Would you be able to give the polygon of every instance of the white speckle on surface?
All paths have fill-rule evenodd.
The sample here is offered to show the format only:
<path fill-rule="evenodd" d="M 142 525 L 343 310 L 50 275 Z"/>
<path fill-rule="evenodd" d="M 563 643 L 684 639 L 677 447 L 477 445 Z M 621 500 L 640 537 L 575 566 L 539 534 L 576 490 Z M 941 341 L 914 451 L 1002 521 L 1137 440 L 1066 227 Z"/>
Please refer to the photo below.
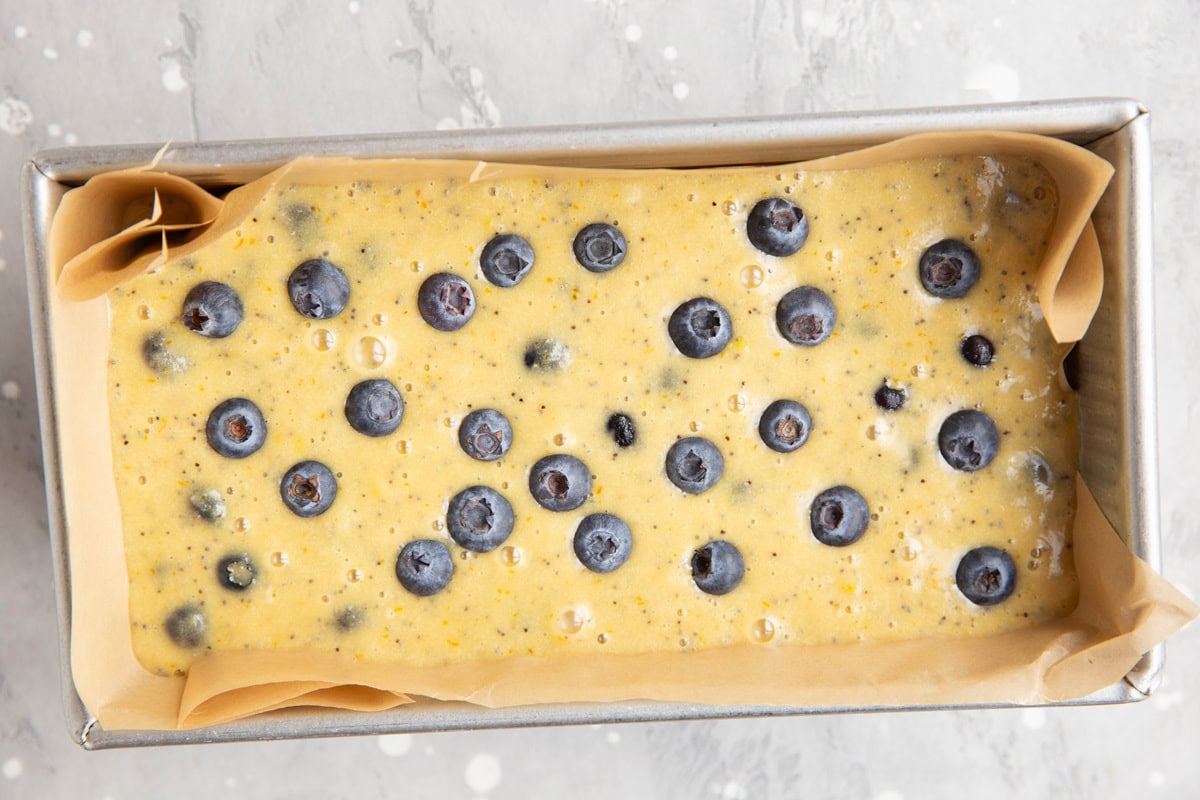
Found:
<path fill-rule="evenodd" d="M 15 400 L 19 398 L 20 392 L 20 387 L 14 380 L 5 380 L 0 386 L 0 396 L 7 400 Z"/>
<path fill-rule="evenodd" d="M 688 97 L 690 90 L 688 85 L 683 82 L 676 82 L 672 87 L 672 93 L 675 99 L 682 101 Z"/>
<path fill-rule="evenodd" d="M 989 99 L 1001 102 L 1013 101 L 1020 97 L 1020 79 L 1016 70 L 1009 66 L 1000 64 L 991 64 L 976 68 L 968 72 L 965 78 L 963 86 L 964 90 L 984 93 Z"/>
<path fill-rule="evenodd" d="M 0 241 L 3 241 L 4 237 L 3 231 L 1 229 L 0 231 Z"/>
<path fill-rule="evenodd" d="M 432 755 L 434 752 L 434 748 L 430 745 L 426 745 L 423 749 L 423 753 L 426 755 Z"/>
<path fill-rule="evenodd" d="M 66 133 L 64 137 L 64 142 L 68 145 L 73 145 L 77 144 L 79 140 L 77 135 L 73 133 Z"/>
<path fill-rule="evenodd" d="M 45 47 L 43 50 L 43 56 L 48 60 L 57 60 L 59 56 L 57 50 L 51 47 Z"/>
<path fill-rule="evenodd" d="M 919 20 L 913 20 L 913 29 L 917 31 L 923 30 L 923 23 Z"/>
<path fill-rule="evenodd" d="M 1044 709 L 1040 708 L 1027 708 L 1022 710 L 1021 715 L 1022 722 L 1025 727 L 1031 730 L 1038 730 L 1043 728 L 1046 723 L 1046 713 Z"/>
<path fill-rule="evenodd" d="M 188 87 L 188 83 L 182 74 L 182 68 L 180 63 L 174 59 L 166 59 L 162 76 L 162 83 L 165 89 L 174 93 L 182 92 Z"/>
<path fill-rule="evenodd" d="M 412 746 L 412 740 L 410 734 L 391 734 L 389 735 L 382 735 L 377 738 L 377 743 L 381 751 L 385 754 L 392 757 L 397 757 L 402 756 L 409 752 Z"/>
<path fill-rule="evenodd" d="M 355 0 L 350 0 L 352 1 L 348 3 L 347 8 L 348 12 L 352 15 L 356 15 L 360 12 L 361 8 L 360 3 Z"/>
<path fill-rule="evenodd" d="M 609 731 L 606 735 L 606 741 L 611 744 L 615 744 L 619 742 L 621 738 L 620 733 L 616 731 Z"/>
<path fill-rule="evenodd" d="M 14 780 L 22 774 L 23 770 L 23 765 L 20 759 L 16 757 L 11 757 L 5 761 L 0 769 L 7 780 Z"/>
<path fill-rule="evenodd" d="M 33 114 L 27 103 L 12 97 L 6 97 L 0 104 L 0 131 L 12 135 L 21 135 L 33 121 Z"/>
<path fill-rule="evenodd" d="M 481 753 L 472 757 L 466 766 L 465 779 L 469 788 L 476 793 L 485 794 L 493 789 L 499 784 L 501 777 L 501 766 L 499 760 L 491 754 Z"/>
<path fill-rule="evenodd" d="M 436 123 L 435 128 L 438 130 L 451 130 L 459 128 L 460 126 L 459 122 L 453 118 L 449 117 L 444 117 Z"/>
<path fill-rule="evenodd" d="M 13 31 L 15 38 L 20 39 L 24 39 L 28 38 L 29 34 L 28 30 L 25 26 L 21 25 L 17 25 Z"/>
<path fill-rule="evenodd" d="M 1175 691 L 1163 691 L 1161 688 L 1151 696 L 1151 703 L 1154 708 L 1161 711 L 1170 709 L 1183 703 L 1185 697 L 1183 692 Z"/>
<path fill-rule="evenodd" d="M 745 788 L 735 781 L 729 779 L 720 789 L 720 797 L 724 800 L 744 800 L 748 796 Z"/>
<path fill-rule="evenodd" d="M 77 33 L 76 40 L 77 47 L 88 48 L 94 43 L 94 35 L 90 30 L 82 29 Z"/>
<path fill-rule="evenodd" d="M 1158 788 L 1164 786 L 1166 782 L 1166 777 L 1164 773 L 1158 770 L 1151 770 L 1147 775 L 1147 781 L 1150 786 Z"/>
<path fill-rule="evenodd" d="M 630 24 L 625 29 L 624 34 L 626 41 L 633 43 L 639 42 L 642 38 L 643 32 L 640 26 L 636 24 Z"/>
<path fill-rule="evenodd" d="M 57 138 L 62 136 L 63 130 L 61 126 L 57 123 L 52 123 L 47 126 L 46 132 L 50 137 Z"/>
<path fill-rule="evenodd" d="M 901 792 L 892 789 L 888 789 L 880 792 L 876 795 L 873 800 L 904 800 L 903 795 Z"/>
<path fill-rule="evenodd" d="M 7 265 L 6 259 L 0 258 L 0 272 L 2 272 L 6 269 Z"/>
<path fill-rule="evenodd" d="M 476 89 L 481 89 L 484 82 L 484 76 L 482 70 L 472 65 L 468 70 L 469 81 L 472 87 Z"/>
<path fill-rule="evenodd" d="M 225 778 L 224 784 L 226 788 L 235 788 L 237 785 L 237 778 L 233 776 L 229 776 Z"/>
<path fill-rule="evenodd" d="M 668 61 L 673 61 L 677 59 L 678 55 L 678 50 L 673 46 L 669 45 L 663 48 L 662 53 L 663 58 Z"/>

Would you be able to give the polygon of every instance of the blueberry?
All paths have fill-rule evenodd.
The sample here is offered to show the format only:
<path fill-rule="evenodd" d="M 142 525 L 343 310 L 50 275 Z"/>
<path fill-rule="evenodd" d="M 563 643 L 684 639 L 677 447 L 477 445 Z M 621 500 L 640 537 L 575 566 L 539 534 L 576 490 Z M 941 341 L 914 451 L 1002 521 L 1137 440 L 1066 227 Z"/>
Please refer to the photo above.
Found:
<path fill-rule="evenodd" d="M 810 507 L 810 527 L 815 538 L 824 545 L 843 547 L 852 544 L 860 539 L 867 529 L 870 516 L 868 505 L 862 495 L 850 487 L 842 485 L 825 490 L 814 499 Z"/>
<path fill-rule="evenodd" d="M 493 409 L 478 409 L 468 414 L 459 426 L 458 439 L 461 448 L 471 457 L 481 461 L 494 461 L 505 455 L 512 444 L 513 432 L 511 425 L 504 415 Z"/>
<path fill-rule="evenodd" d="M 612 436 L 616 444 L 622 448 L 631 446 L 636 441 L 636 428 L 633 420 L 629 415 L 622 413 L 614 413 L 609 418 L 606 424 L 606 428 Z"/>
<path fill-rule="evenodd" d="M 207 626 L 206 617 L 200 609 L 193 605 L 185 605 L 176 609 L 166 618 L 164 625 L 168 635 L 174 643 L 181 647 L 190 648 L 196 648 L 202 645 L 205 639 Z"/>
<path fill-rule="evenodd" d="M 906 401 L 907 397 L 906 392 L 902 389 L 895 388 L 890 386 L 885 382 L 876 392 L 874 396 L 874 400 L 877 406 L 886 411 L 894 411 L 900 409 Z"/>
<path fill-rule="evenodd" d="M 732 323 L 728 313 L 718 302 L 706 297 L 698 297 L 684 303 L 675 309 L 668 322 L 668 332 L 677 349 L 685 356 L 698 359 L 711 357 L 721 352 L 732 338 Z"/>
<path fill-rule="evenodd" d="M 752 208 L 747 220 L 747 234 L 750 241 L 758 250 L 773 256 L 789 256 L 799 251 L 807 239 L 809 228 L 808 220 L 801 209 L 793 203 L 783 198 L 774 197 L 761 200 Z"/>
<path fill-rule="evenodd" d="M 400 425 L 404 410 L 404 402 L 397 387 L 386 379 L 373 379 L 363 381 L 354 386 L 348 394 L 344 411 L 349 424 L 358 432 L 373 437 L 385 436 L 395 431 Z"/>
<path fill-rule="evenodd" d="M 449 550 L 443 543 L 433 540 L 415 540 L 405 545 L 400 551 L 396 564 L 396 575 L 403 588 L 415 595 L 423 597 L 433 595 L 444 589 L 451 579 L 454 569 L 454 564 Z"/>
<path fill-rule="evenodd" d="M 496 286 L 508 288 L 517 285 L 528 273 L 534 262 L 534 250 L 527 240 L 520 236 L 512 234 L 502 234 L 494 237 L 482 249 L 480 257 L 481 269 L 486 279 Z"/>
<path fill-rule="evenodd" d="M 1011 596 L 1015 588 L 1017 576 L 1015 564 L 1011 556 L 1003 550 L 994 547 L 986 546 L 973 549 L 966 553 L 960 561 L 956 571 L 956 583 L 959 589 L 970 602 L 980 606 L 989 606 L 997 604 Z"/>
<path fill-rule="evenodd" d="M 559 512 L 572 510 L 582 505 L 588 497 L 591 487 L 591 475 L 586 465 L 575 457 L 561 454 L 547 455 L 534 464 L 529 477 L 529 488 L 536 502 L 548 510 Z"/>
<path fill-rule="evenodd" d="M 674 485 L 689 494 L 700 494 L 714 486 L 723 475 L 724 464 L 722 454 L 712 442 L 700 437 L 689 437 L 678 440 L 668 451 L 665 464 L 667 476 Z"/>
<path fill-rule="evenodd" d="M 366 616 L 365 611 L 362 607 L 353 605 L 341 608 L 334 615 L 334 625 L 343 632 L 352 630 L 360 626 L 364 621 Z"/>
<path fill-rule="evenodd" d="M 185 326 L 191 330 L 204 336 L 214 338 L 224 338 L 232 334 L 243 319 L 244 309 L 240 298 L 236 291 L 226 284 L 212 281 L 205 281 L 198 284 L 189 291 L 184 301 L 182 309 L 182 319 Z"/>
<path fill-rule="evenodd" d="M 476 303 L 472 289 L 466 281 L 455 274 L 443 272 L 432 275 L 424 281 L 418 291 L 418 309 L 423 319 L 434 329 L 447 332 L 456 331 L 466 325 L 475 312 Z"/>
<path fill-rule="evenodd" d="M 524 365 L 531 370 L 541 372 L 559 371 L 569 365 L 571 358 L 570 350 L 565 343 L 554 339 L 544 339 L 531 342 L 526 349 L 523 356 Z"/>
<path fill-rule="evenodd" d="M 612 572 L 624 564 L 631 553 L 633 541 L 630 529 L 624 521 L 613 515 L 605 513 L 596 513 L 585 517 L 577 527 L 573 540 L 574 551 L 579 561 L 590 571 L 603 574 Z"/>
<path fill-rule="evenodd" d="M 261 411 L 253 402 L 244 398 L 231 398 L 217 405 L 210 414 L 206 426 L 206 434 L 209 445 L 220 455 L 230 458 L 244 458 L 256 452 L 263 446 L 267 432 L 266 423 Z"/>
<path fill-rule="evenodd" d="M 591 272 L 602 273 L 612 270 L 621 264 L 627 251 L 627 244 L 624 235 L 614 226 L 604 223 L 592 223 L 580 230 L 573 242 L 574 255 L 579 264 Z"/>
<path fill-rule="evenodd" d="M 980 277 L 980 262 L 973 250 L 965 244 L 957 240 L 947 239 L 934 244 L 922 255 L 919 264 L 919 272 L 922 285 L 930 294 L 941 298 L 954 299 L 964 297 Z"/>
<path fill-rule="evenodd" d="M 335 477 L 328 467 L 316 461 L 308 460 L 295 465 L 285 473 L 280 483 L 280 491 L 283 502 L 293 513 L 306 518 L 314 517 L 323 513 L 333 504 L 337 494 L 337 483 Z"/>
<path fill-rule="evenodd" d="M 215 522 L 224 518 L 226 513 L 226 505 L 224 497 L 220 492 L 214 489 L 198 489 L 189 496 L 189 502 L 197 514 L 203 519 L 210 522 Z"/>
<path fill-rule="evenodd" d="M 796 401 L 781 399 L 773 402 L 766 408 L 760 419 L 758 429 L 760 437 L 769 448 L 779 453 L 789 453 L 801 447 L 808 439 L 812 426 L 811 417 L 807 409 Z"/>
<path fill-rule="evenodd" d="M 836 321 L 836 311 L 832 301 L 826 293 L 816 287 L 804 286 L 789 291 L 778 303 L 776 311 L 776 322 L 778 329 L 785 339 L 794 344 L 809 346 L 814 346 L 826 340 L 831 334 Z"/>
<path fill-rule="evenodd" d="M 293 271 L 288 280 L 288 291 L 292 304 L 301 315 L 313 319 L 327 319 L 337 316 L 345 307 L 349 301 L 350 287 L 347 277 L 341 269 L 324 259 L 313 259 L 304 262 Z"/>
<path fill-rule="evenodd" d="M 975 334 L 965 338 L 962 342 L 960 348 L 962 354 L 966 361 L 976 366 L 983 367 L 989 365 L 994 357 L 994 348 L 992 342 L 984 336 L 979 334 Z"/>
<path fill-rule="evenodd" d="M 236 591 L 243 591 L 251 586 L 255 579 L 255 569 L 248 556 L 241 554 L 226 557 L 218 563 L 216 571 L 218 582 L 224 587 Z"/>
<path fill-rule="evenodd" d="M 692 576 L 698 588 L 710 595 L 723 595 L 729 593 L 739 585 L 744 575 L 744 561 L 739 549 L 727 541 L 714 540 L 697 549 L 693 554 L 691 561 Z"/>
<path fill-rule="evenodd" d="M 977 471 L 987 466 L 996 455 L 999 447 L 999 436 L 996 426 L 989 416 L 977 410 L 969 409 L 953 413 L 943 422 L 938 435 L 938 447 L 945 459 L 953 468 L 963 471 Z"/>
<path fill-rule="evenodd" d="M 144 361 L 154 372 L 168 376 L 182 373 L 191 365 L 187 358 L 169 348 L 164 334 L 160 331 L 149 335 L 143 343 L 142 352 Z"/>
<path fill-rule="evenodd" d="M 449 502 L 446 525 L 451 538 L 463 548 L 476 552 L 489 552 L 501 545 L 511 534 L 514 522 L 512 507 L 502 495 L 487 486 L 472 486 L 456 494 Z"/>

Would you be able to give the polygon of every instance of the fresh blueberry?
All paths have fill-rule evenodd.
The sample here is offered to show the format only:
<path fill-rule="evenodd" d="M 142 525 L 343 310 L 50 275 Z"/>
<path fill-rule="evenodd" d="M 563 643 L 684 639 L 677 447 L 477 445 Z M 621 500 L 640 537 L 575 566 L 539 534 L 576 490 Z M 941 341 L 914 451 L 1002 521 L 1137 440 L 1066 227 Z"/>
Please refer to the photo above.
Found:
<path fill-rule="evenodd" d="M 668 322 L 668 332 L 677 349 L 685 356 L 698 359 L 711 357 L 721 352 L 732 338 L 732 323 L 728 313 L 718 302 L 706 297 L 698 297 L 684 303 L 675 309 Z"/>
<path fill-rule="evenodd" d="M 236 591 L 243 591 L 251 586 L 255 579 L 255 569 L 248 556 L 241 554 L 226 557 L 218 563 L 216 571 L 218 582 L 224 587 Z"/>
<path fill-rule="evenodd" d="M 487 486 L 472 486 L 458 493 L 450 500 L 447 513 L 446 527 L 452 539 L 463 548 L 476 552 L 489 552 L 501 545 L 513 531 L 514 519 L 512 507 L 502 495 Z"/>
<path fill-rule="evenodd" d="M 960 345 L 961 352 L 966 361 L 976 366 L 984 367 L 990 364 L 994 357 L 994 347 L 991 341 L 983 335 L 975 334 L 965 338 Z"/>
<path fill-rule="evenodd" d="M 807 409 L 796 401 L 781 399 L 773 402 L 766 408 L 760 419 L 758 428 L 760 437 L 769 448 L 779 453 L 789 453 L 801 447 L 808 439 L 812 426 L 811 417 Z"/>
<path fill-rule="evenodd" d="M 344 632 L 352 630 L 359 627 L 364 622 L 366 614 L 362 607 L 352 605 L 343 607 L 336 612 L 333 619 L 334 624 L 339 630 Z"/>
<path fill-rule="evenodd" d="M 669 450 L 666 457 L 665 467 L 668 478 L 674 485 L 689 494 L 699 494 L 713 487 L 723 475 L 724 463 L 722 455 L 715 445 L 709 440 L 699 437 L 688 437 L 678 440 Z"/>
<path fill-rule="evenodd" d="M 182 319 L 185 326 L 191 330 L 204 336 L 214 338 L 224 338 L 232 334 L 243 319 L 244 309 L 240 298 L 236 291 L 226 284 L 212 281 L 205 281 L 198 284 L 189 291 L 184 301 L 182 309 Z"/>
<path fill-rule="evenodd" d="M 943 422 L 938 435 L 939 450 L 947 462 L 955 469 L 968 472 L 982 469 L 988 465 L 996 455 L 999 447 L 999 434 L 993 420 L 987 415 L 977 410 L 969 409 L 953 413 Z"/>
<path fill-rule="evenodd" d="M 337 494 L 337 483 L 335 477 L 328 467 L 316 461 L 309 460 L 298 463 L 285 473 L 280 483 L 280 491 L 283 502 L 293 513 L 306 518 L 315 517 L 325 512 L 333 503 Z"/>
<path fill-rule="evenodd" d="M 630 529 L 624 521 L 613 515 L 605 513 L 596 513 L 585 517 L 577 527 L 573 540 L 574 551 L 579 561 L 590 571 L 603 574 L 613 572 L 627 561 L 631 552 L 633 541 Z"/>
<path fill-rule="evenodd" d="M 224 518 L 226 513 L 226 505 L 224 497 L 220 492 L 214 489 L 198 489 L 189 496 L 189 501 L 192 507 L 201 518 L 210 522 L 215 522 Z"/>
<path fill-rule="evenodd" d="M 504 415 L 493 409 L 478 409 L 468 414 L 459 426 L 458 441 L 463 450 L 471 457 L 481 461 L 494 461 L 505 455 L 512 444 L 513 432 L 511 425 Z"/>
<path fill-rule="evenodd" d="M 196 648 L 202 645 L 206 637 L 207 625 L 206 617 L 200 609 L 193 605 L 184 605 L 174 610 L 166 619 L 164 625 L 168 635 L 174 643 L 181 647 L 188 648 Z"/>
<path fill-rule="evenodd" d="M 267 432 L 266 423 L 261 411 L 253 402 L 244 398 L 231 398 L 217 405 L 210 414 L 206 426 L 206 434 L 209 445 L 220 455 L 230 458 L 244 458 L 256 452 L 263 446 Z"/>
<path fill-rule="evenodd" d="M 456 331 L 466 325 L 475 312 L 476 304 L 473 292 L 469 284 L 463 279 L 455 274 L 443 272 L 432 275 L 424 281 L 418 291 L 418 309 L 423 319 L 434 329 L 447 332 Z"/>
<path fill-rule="evenodd" d="M 607 421 L 606 428 L 612 436 L 616 444 L 622 448 L 631 446 L 636 441 L 636 428 L 633 420 L 629 415 L 622 413 L 614 413 Z"/>
<path fill-rule="evenodd" d="M 602 273 L 612 270 L 621 264 L 627 251 L 627 244 L 624 235 L 614 226 L 604 223 L 592 223 L 580 230 L 573 242 L 574 255 L 579 264 L 591 272 Z"/>
<path fill-rule="evenodd" d="M 344 409 L 347 420 L 354 429 L 360 433 L 374 437 L 385 436 L 395 431 L 400 425 L 404 410 L 404 402 L 396 386 L 386 379 L 372 379 L 363 381 L 354 386 L 348 394 Z"/>
<path fill-rule="evenodd" d="M 956 571 L 956 583 L 958 588 L 969 601 L 980 606 L 989 606 L 997 604 L 1011 596 L 1016 586 L 1017 573 L 1015 564 L 1011 556 L 1003 550 L 994 547 L 986 546 L 973 549 L 967 552 L 960 561 Z"/>
<path fill-rule="evenodd" d="M 870 515 L 866 500 L 855 489 L 842 485 L 830 488 L 819 494 L 814 500 L 810 508 L 810 527 L 815 538 L 824 545 L 842 547 L 852 544 L 860 539 L 867 529 Z"/>
<path fill-rule="evenodd" d="M 826 340 L 830 335 L 836 322 L 836 311 L 833 303 L 826 293 L 816 287 L 804 286 L 789 291 L 778 303 L 776 311 L 776 321 L 778 329 L 785 339 L 794 344 L 809 346 L 814 346 Z"/>
<path fill-rule="evenodd" d="M 965 244 L 957 240 L 947 239 L 934 244 L 922 255 L 919 264 L 920 279 L 923 286 L 930 294 L 941 298 L 954 299 L 964 297 L 980 277 L 980 262 L 973 250 Z"/>
<path fill-rule="evenodd" d="M 154 333 L 147 337 L 143 343 L 142 353 L 144 361 L 154 372 L 167 376 L 176 375 L 184 372 L 191 365 L 187 358 L 169 348 L 165 335 L 161 331 Z"/>
<path fill-rule="evenodd" d="M 350 291 L 349 281 L 343 271 L 328 261 L 321 259 L 311 259 L 303 263 L 292 272 L 288 280 L 288 291 L 292 304 L 300 314 L 308 318 L 322 320 L 338 316 L 348 303 Z"/>
<path fill-rule="evenodd" d="M 591 491 L 591 475 L 586 465 L 575 457 L 563 454 L 547 455 L 534 464 L 529 477 L 529 488 L 536 502 L 546 509 L 557 512 L 574 510 L 584 503 Z"/>
<path fill-rule="evenodd" d="M 396 564 L 396 575 L 402 587 L 412 594 L 423 597 L 433 595 L 444 589 L 451 579 L 454 569 L 453 559 L 446 545 L 436 540 L 415 540 L 407 544 L 401 549 Z"/>
<path fill-rule="evenodd" d="M 527 240 L 520 236 L 512 234 L 502 234 L 494 237 L 482 249 L 480 257 L 481 269 L 486 279 L 496 286 L 508 288 L 517 285 L 528 273 L 534 262 L 534 250 Z"/>
<path fill-rule="evenodd" d="M 729 593 L 739 585 L 744 575 L 745 570 L 743 557 L 737 547 L 727 541 L 714 540 L 697 549 L 693 554 L 691 561 L 692 576 L 698 588 L 710 595 L 723 595 Z"/>
<path fill-rule="evenodd" d="M 801 209 L 793 203 L 783 198 L 775 197 L 761 200 L 752 208 L 747 220 L 747 234 L 750 241 L 758 250 L 773 256 L 789 256 L 799 251 L 807 239 L 809 228 L 808 220 Z"/>
<path fill-rule="evenodd" d="M 566 344 L 554 339 L 544 339 L 531 342 L 526 349 L 523 356 L 524 365 L 529 369 L 539 372 L 549 372 L 563 369 L 569 365 L 571 358 L 570 350 Z"/>
<path fill-rule="evenodd" d="M 876 392 L 874 396 L 874 400 L 877 406 L 886 411 L 894 411 L 900 409 L 906 401 L 907 397 L 906 392 L 902 389 L 891 387 L 885 382 Z"/>

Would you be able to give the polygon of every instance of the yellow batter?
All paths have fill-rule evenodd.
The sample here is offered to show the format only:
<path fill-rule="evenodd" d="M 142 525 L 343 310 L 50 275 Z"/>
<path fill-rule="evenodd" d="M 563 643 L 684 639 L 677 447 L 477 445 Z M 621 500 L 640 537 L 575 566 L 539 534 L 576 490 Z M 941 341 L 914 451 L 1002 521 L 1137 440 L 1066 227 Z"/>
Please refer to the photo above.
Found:
<path fill-rule="evenodd" d="M 401 184 L 277 185 L 244 224 L 199 251 L 112 289 L 109 386 L 117 487 L 123 516 L 134 650 L 144 667 L 163 674 L 181 671 L 206 651 L 248 648 L 310 649 L 420 665 L 528 654 L 679 651 L 750 641 L 763 646 L 988 634 L 1034 625 L 1070 611 L 1077 597 L 1069 537 L 1078 446 L 1075 402 L 1056 377 L 1062 352 L 1042 322 L 1031 284 L 1055 217 L 1057 190 L 1044 169 L 1026 159 L 963 157 L 919 160 L 872 169 L 798 173 L 770 168 L 649 174 L 641 183 L 587 171 L 572 179 L 421 180 Z M 443 527 L 448 499 L 475 483 L 490 486 L 509 499 L 517 522 L 505 546 L 482 555 L 455 546 Z M 999 456 L 982 472 L 955 472 L 939 456 L 935 437 L 943 419 L 963 407 L 987 411 L 1002 432 Z M 667 335 L 667 319 L 678 304 L 697 296 L 716 298 L 732 316 L 734 339 L 719 356 L 698 361 L 681 356 Z M 927 246 L 947 237 L 969 242 L 983 261 L 980 281 L 964 300 L 938 300 L 920 288 L 916 263 Z M 285 281 L 297 264 L 321 256 L 338 265 L 351 280 L 350 304 L 333 320 L 306 320 L 290 304 Z M 822 546 L 809 531 L 808 506 L 817 493 L 841 483 L 862 492 L 873 514 L 864 538 L 846 549 Z M 954 570 L 964 551 L 984 544 L 1006 549 L 1019 566 L 1016 593 L 991 609 L 974 606 L 955 589 Z M 767 196 L 789 197 L 805 210 L 812 230 L 801 252 L 783 259 L 762 254 L 745 237 L 749 207 Z M 593 474 L 591 497 L 576 511 L 555 514 L 536 505 L 527 488 L 528 468 L 550 452 L 582 458 Z M 269 430 L 264 447 L 244 460 L 223 459 L 206 444 L 204 427 L 211 409 L 229 397 L 248 397 L 263 411 Z M 839 312 L 832 337 L 811 349 L 789 344 L 775 327 L 775 304 L 800 284 L 827 291 Z M 187 291 L 206 279 L 228 283 L 241 295 L 246 318 L 229 339 L 207 339 L 185 329 L 178 316 Z M 575 558 L 571 537 L 583 516 L 602 511 L 619 515 L 633 531 L 632 556 L 611 575 L 590 573 Z M 376 376 L 390 379 L 404 396 L 404 418 L 396 433 L 374 439 L 354 432 L 342 411 L 350 387 Z M 417 312 L 416 290 L 430 274 L 452 271 L 471 282 L 479 308 L 457 333 L 433 331 Z M 668 482 L 662 460 L 673 441 L 694 434 L 716 442 L 726 462 L 723 480 L 703 495 L 686 495 Z M 396 555 L 406 542 L 429 537 L 450 546 L 456 570 L 446 589 L 429 598 L 406 593 L 394 575 Z M 278 482 L 289 467 L 307 458 L 324 462 L 338 475 L 338 498 L 326 514 L 303 520 L 281 504 Z M 694 548 L 722 537 L 738 546 L 747 566 L 741 586 L 719 598 L 698 591 L 689 572 Z M 537 252 L 532 272 L 514 289 L 492 286 L 478 269 L 479 250 L 497 233 L 520 233 Z M 762 409 L 781 397 L 801 401 L 812 414 L 813 431 L 806 445 L 786 456 L 767 449 L 756 433 Z M 513 423 L 513 446 L 496 462 L 475 461 L 457 446 L 458 423 L 477 408 L 496 408 Z M 579 228 L 596 221 L 618 225 L 629 243 L 624 263 L 606 275 L 587 272 L 574 259 L 571 242 Z M 207 622 L 203 643 L 191 650 L 172 642 L 163 623 L 179 607 L 196 607 Z M 522 356 L 531 341 L 560 340 L 572 354 L 565 371 L 530 371 Z M 237 593 L 217 583 L 218 562 L 243 553 L 256 567 L 251 588 Z M 996 360 L 984 369 L 966 363 L 958 343 L 975 332 L 995 343 Z M 226 516 L 212 523 L 197 515 L 188 499 L 211 489 L 224 495 Z M 637 442 L 620 449 L 604 426 L 615 411 L 635 418 Z M 872 398 L 885 381 L 908 392 L 903 409 L 884 413 Z M 156 372 L 145 359 L 145 342 L 161 335 Z"/>

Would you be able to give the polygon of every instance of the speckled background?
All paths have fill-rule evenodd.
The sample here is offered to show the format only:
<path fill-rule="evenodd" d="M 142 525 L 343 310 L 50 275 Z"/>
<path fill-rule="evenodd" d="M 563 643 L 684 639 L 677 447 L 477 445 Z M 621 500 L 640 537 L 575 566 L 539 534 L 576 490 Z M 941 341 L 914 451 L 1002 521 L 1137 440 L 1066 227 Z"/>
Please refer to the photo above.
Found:
<path fill-rule="evenodd" d="M 1158 365 L 1164 555 L 1167 576 L 1190 592 L 1200 588 L 1200 524 L 1188 506 L 1200 465 L 1200 381 L 1190 363 L 1200 304 L 1200 281 L 1185 276 L 1200 245 L 1195 206 L 1200 162 L 1193 145 L 1200 114 L 1200 3 L 1078 0 L 1053 4 L 962 2 L 931 8 L 919 2 L 650 2 L 583 0 L 466 3 L 274 0 L 250 3 L 6 0 L 0 6 L 0 279 L 0 681 L 0 797 L 140 798 L 437 796 L 441 798 L 784 797 L 938 798 L 974 795 L 1071 798 L 1200 796 L 1200 626 L 1171 640 L 1166 681 L 1151 700 L 1134 706 L 1081 709 L 919 713 L 526 730 L 84 753 L 67 736 L 59 699 L 57 638 L 25 290 L 17 176 L 20 164 L 36 150 L 57 145 L 310 135 L 443 128 L 845 110 L 1098 95 L 1132 95 L 1153 111 Z"/>

